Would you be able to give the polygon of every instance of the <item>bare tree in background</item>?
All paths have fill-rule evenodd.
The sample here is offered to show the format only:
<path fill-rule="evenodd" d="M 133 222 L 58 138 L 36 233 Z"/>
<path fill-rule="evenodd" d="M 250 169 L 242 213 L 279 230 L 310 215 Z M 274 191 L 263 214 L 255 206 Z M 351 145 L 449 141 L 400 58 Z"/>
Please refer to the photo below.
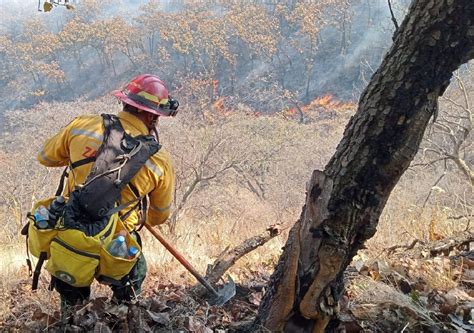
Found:
<path fill-rule="evenodd" d="M 333 157 L 323 171 L 315 170 L 307 187 L 306 203 L 299 219 L 290 232 L 288 240 L 260 307 L 255 324 L 256 329 L 263 326 L 272 331 L 299 332 L 323 332 L 330 320 L 338 311 L 338 301 L 343 290 L 343 272 L 357 251 L 375 233 L 380 215 L 392 190 L 415 156 L 429 120 L 437 110 L 438 97 L 443 94 L 455 70 L 474 56 L 474 2 L 470 0 L 414 0 L 403 22 L 394 37 L 394 43 L 360 99 L 358 110 L 347 126 L 343 137 Z"/>
<path fill-rule="evenodd" d="M 473 199 L 474 171 L 472 166 L 474 162 L 472 135 L 472 104 L 474 100 L 474 73 L 471 68 L 472 64 L 468 64 L 454 74 L 454 79 L 440 101 L 440 111 L 436 118 L 436 122 L 429 125 L 427 135 L 421 146 L 421 155 L 420 162 L 411 164 L 412 169 L 421 168 L 426 171 L 436 172 L 438 175 L 423 203 L 423 209 L 433 196 L 437 192 L 435 201 L 439 201 L 439 194 L 445 192 L 444 209 L 449 210 L 448 219 L 466 222 L 465 230 L 469 230 L 471 219 L 473 215 Z M 447 180 L 450 176 L 456 177 L 457 188 L 453 183 L 454 179 Z M 449 205 L 446 200 L 450 201 Z"/>
<path fill-rule="evenodd" d="M 426 164 L 431 165 L 440 162 L 451 161 L 462 173 L 465 178 L 471 185 L 474 184 L 474 171 L 471 165 L 472 161 L 472 105 L 474 92 L 472 90 L 472 83 L 466 81 L 458 71 L 454 75 L 455 83 L 455 90 L 443 96 L 445 107 L 449 109 L 448 112 L 439 115 L 437 121 L 432 125 L 431 132 L 428 138 L 426 139 L 427 143 L 424 149 L 426 160 Z M 468 68 L 465 74 L 468 75 L 471 70 Z"/>

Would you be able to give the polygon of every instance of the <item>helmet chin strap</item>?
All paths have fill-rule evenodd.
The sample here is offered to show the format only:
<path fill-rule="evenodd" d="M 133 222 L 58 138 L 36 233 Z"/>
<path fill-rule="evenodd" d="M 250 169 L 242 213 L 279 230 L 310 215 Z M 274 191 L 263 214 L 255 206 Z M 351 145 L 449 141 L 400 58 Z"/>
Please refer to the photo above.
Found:
<path fill-rule="evenodd" d="M 159 116 L 157 115 L 153 115 L 153 117 L 150 123 L 150 127 L 153 129 L 154 127 L 155 129 L 158 123 L 158 120 Z"/>
<path fill-rule="evenodd" d="M 153 128 L 150 132 L 156 139 L 158 143 L 160 142 L 159 138 L 159 134 L 157 128 L 155 128 L 157 127 Z"/>
<path fill-rule="evenodd" d="M 159 134 L 157 128 L 159 116 L 157 115 L 155 115 L 150 123 L 149 129 L 151 134 L 154 135 L 158 143 L 159 143 Z"/>

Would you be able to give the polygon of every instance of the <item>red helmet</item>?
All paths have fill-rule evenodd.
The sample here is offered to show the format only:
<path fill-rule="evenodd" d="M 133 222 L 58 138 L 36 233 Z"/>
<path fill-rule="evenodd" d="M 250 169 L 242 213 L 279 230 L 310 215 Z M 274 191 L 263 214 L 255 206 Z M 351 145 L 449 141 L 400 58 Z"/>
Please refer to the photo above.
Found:
<path fill-rule="evenodd" d="M 147 112 L 162 116 L 174 116 L 177 114 L 177 110 L 179 103 L 171 98 L 168 93 L 168 90 L 163 81 L 157 76 L 149 74 L 143 74 L 134 78 L 122 91 L 118 90 L 112 92 L 113 95 L 123 102 Z"/>

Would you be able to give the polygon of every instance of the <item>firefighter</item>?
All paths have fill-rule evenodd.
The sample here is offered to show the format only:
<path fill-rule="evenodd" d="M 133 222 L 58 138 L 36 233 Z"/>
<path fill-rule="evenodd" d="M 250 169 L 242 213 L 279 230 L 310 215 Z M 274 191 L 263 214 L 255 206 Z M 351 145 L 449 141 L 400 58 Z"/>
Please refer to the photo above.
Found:
<path fill-rule="evenodd" d="M 72 166 L 74 162 L 81 161 L 80 165 L 76 165 L 71 171 L 63 193 L 66 197 L 79 185 L 84 183 L 92 168 L 94 159 L 103 140 L 104 129 L 101 115 L 85 115 L 78 117 L 52 137 L 47 140 L 38 156 L 38 161 L 43 165 L 49 167 Z M 122 102 L 123 110 L 117 114 L 124 131 L 132 136 L 147 135 L 153 134 L 158 141 L 157 125 L 160 116 L 175 116 L 177 112 L 178 102 L 170 98 L 167 88 L 161 79 L 155 75 L 145 74 L 135 77 L 122 91 L 114 91 L 113 94 Z M 121 192 L 121 203 L 129 202 L 136 198 L 148 196 L 148 211 L 144 222 L 153 225 L 157 225 L 165 222 L 169 218 L 175 180 L 175 174 L 171 157 L 165 149 L 161 148 L 158 152 L 151 156 L 139 170 L 128 185 Z M 117 302 L 129 301 L 140 293 L 147 269 L 145 258 L 142 254 L 128 276 L 130 284 L 116 286 L 112 286 L 113 297 Z M 61 303 L 61 309 L 63 313 L 73 305 L 81 303 L 90 297 L 90 286 L 84 287 L 75 287 L 53 276 L 52 285 L 60 293 Z M 140 217 L 139 204 L 120 212 L 124 224 L 133 237 L 140 243 L 139 235 L 135 230 L 139 223 Z"/>

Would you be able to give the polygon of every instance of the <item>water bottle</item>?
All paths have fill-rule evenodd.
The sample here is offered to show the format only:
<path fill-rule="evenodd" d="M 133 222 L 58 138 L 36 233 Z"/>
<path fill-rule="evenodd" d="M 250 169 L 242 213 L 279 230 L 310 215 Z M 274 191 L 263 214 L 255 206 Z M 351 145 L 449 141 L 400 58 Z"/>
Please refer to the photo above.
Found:
<path fill-rule="evenodd" d="M 47 229 L 49 226 L 49 212 L 47 208 L 45 206 L 41 205 L 36 209 L 34 214 L 35 224 L 38 229 Z"/>
<path fill-rule="evenodd" d="M 130 248 L 128 250 L 128 259 L 132 259 L 136 256 L 139 251 L 138 248 L 134 247 L 135 246 L 130 246 Z"/>
<path fill-rule="evenodd" d="M 107 248 L 107 251 L 112 255 L 116 257 L 127 258 L 128 252 L 127 246 L 125 241 L 125 237 L 121 235 L 118 235 L 117 237 L 113 239 Z"/>
<path fill-rule="evenodd" d="M 61 216 L 64 209 L 65 203 L 65 199 L 63 196 L 59 196 L 51 202 L 49 209 L 49 213 L 50 221 L 55 221 Z"/>

